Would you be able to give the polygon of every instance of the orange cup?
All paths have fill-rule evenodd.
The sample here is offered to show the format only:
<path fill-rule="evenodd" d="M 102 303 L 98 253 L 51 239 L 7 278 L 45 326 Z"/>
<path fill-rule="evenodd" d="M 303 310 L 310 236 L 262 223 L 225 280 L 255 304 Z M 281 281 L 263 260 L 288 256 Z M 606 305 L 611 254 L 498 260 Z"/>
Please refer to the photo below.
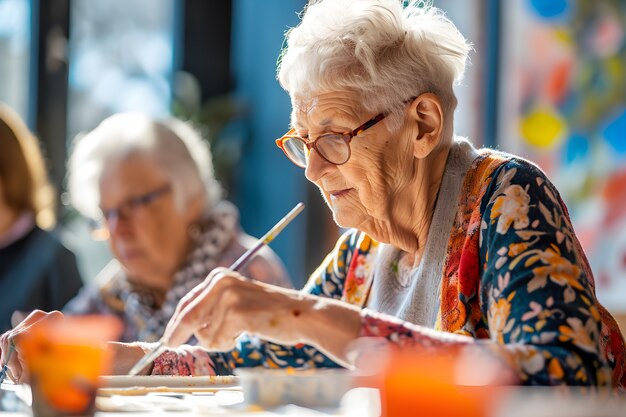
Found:
<path fill-rule="evenodd" d="M 490 416 L 499 399 L 501 386 L 511 382 L 511 377 L 499 364 L 487 358 L 469 357 L 456 348 L 441 348 L 438 352 L 425 354 L 419 350 L 394 348 L 386 351 L 377 351 L 375 355 L 367 355 L 363 358 L 370 372 L 375 368 L 375 372 L 359 381 L 360 385 L 374 387 L 380 389 L 383 417 L 406 417 L 418 415 L 425 417 L 483 417 Z"/>
<path fill-rule="evenodd" d="M 33 398 L 33 412 L 35 417 L 42 417 L 68 415 L 93 415 L 99 376 L 108 373 L 111 363 L 111 353 L 106 348 L 106 342 L 117 339 L 122 329 L 121 321 L 112 316 L 84 316 L 82 317 L 70 317 L 59 320 L 44 321 L 35 325 L 26 333 L 19 337 L 18 342 L 23 350 L 25 363 L 30 375 Z"/>

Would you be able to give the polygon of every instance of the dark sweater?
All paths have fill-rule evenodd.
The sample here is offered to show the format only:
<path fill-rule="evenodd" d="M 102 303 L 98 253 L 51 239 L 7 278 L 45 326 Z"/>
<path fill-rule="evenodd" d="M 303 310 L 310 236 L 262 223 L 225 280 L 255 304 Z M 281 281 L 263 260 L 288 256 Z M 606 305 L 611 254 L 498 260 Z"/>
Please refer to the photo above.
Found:
<path fill-rule="evenodd" d="M 82 284 L 75 257 L 54 235 L 37 227 L 23 237 L 4 248 L 0 249 L 0 332 L 4 332 L 11 328 L 10 318 L 15 309 L 27 312 L 36 309 L 47 311 L 61 309 L 78 291 Z"/>

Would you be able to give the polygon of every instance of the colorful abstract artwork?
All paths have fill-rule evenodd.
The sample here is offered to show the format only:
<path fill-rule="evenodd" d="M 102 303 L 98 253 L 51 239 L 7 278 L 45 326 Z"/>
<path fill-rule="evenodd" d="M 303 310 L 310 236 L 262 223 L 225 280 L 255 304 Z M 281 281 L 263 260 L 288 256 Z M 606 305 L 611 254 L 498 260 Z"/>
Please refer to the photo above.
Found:
<path fill-rule="evenodd" d="M 503 3 L 501 51 L 502 55 L 499 100 L 499 121 L 498 143 L 500 148 L 528 158 L 543 168 L 560 190 L 569 207 L 576 231 L 590 259 L 597 283 L 598 298 L 613 311 L 626 311 L 626 189 L 626 0 L 512 0 Z"/>

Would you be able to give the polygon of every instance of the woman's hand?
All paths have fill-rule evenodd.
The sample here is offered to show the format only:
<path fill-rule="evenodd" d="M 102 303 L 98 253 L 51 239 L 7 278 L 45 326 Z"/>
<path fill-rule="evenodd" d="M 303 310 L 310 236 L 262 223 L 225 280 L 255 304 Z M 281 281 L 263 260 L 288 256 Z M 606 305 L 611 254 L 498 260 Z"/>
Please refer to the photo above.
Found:
<path fill-rule="evenodd" d="M 284 306 L 278 301 L 285 296 L 280 293 L 276 287 L 251 281 L 227 269 L 219 268 L 211 273 L 204 282 L 195 288 L 181 300 L 174 315 L 168 324 L 163 339 L 168 346 L 177 346 L 183 344 L 194 334 L 202 345 L 212 350 L 227 350 L 234 347 L 235 340 L 241 333 L 264 329 L 269 316 L 277 316 L 284 312 Z"/>
<path fill-rule="evenodd" d="M 4 333 L 0 337 L 0 343 L 1 355 L 0 360 L 4 366 L 9 352 L 10 344 L 14 344 L 15 350 L 10 359 L 8 365 L 8 370 L 7 374 L 12 381 L 16 383 L 24 382 L 28 382 L 29 379 L 23 359 L 23 354 L 18 341 L 20 336 L 30 331 L 32 327 L 51 320 L 63 320 L 63 314 L 57 310 L 49 313 L 40 310 L 36 310 L 31 313 L 20 323 L 13 329 Z"/>
<path fill-rule="evenodd" d="M 169 347 L 180 346 L 194 334 L 201 345 L 211 350 L 222 351 L 232 349 L 237 338 L 244 332 L 254 334 L 266 340 L 287 345 L 306 343 L 321 349 L 341 363 L 345 364 L 344 351 L 347 345 L 357 337 L 360 329 L 360 318 L 359 309 L 337 301 L 303 294 L 299 292 L 249 280 L 227 269 L 220 268 L 213 271 L 204 283 L 195 288 L 189 295 L 182 299 L 164 334 L 163 340 Z"/>

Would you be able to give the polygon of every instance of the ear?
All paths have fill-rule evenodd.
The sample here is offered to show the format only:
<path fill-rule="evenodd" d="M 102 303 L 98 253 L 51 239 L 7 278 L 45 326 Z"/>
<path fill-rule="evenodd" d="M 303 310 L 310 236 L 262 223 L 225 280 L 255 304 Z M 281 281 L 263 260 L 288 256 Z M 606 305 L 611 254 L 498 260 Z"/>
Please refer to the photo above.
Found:
<path fill-rule="evenodd" d="M 411 122 L 417 126 L 417 135 L 413 138 L 414 150 L 414 156 L 421 159 L 426 158 L 439 143 L 443 129 L 444 121 L 444 116 L 441 102 L 437 95 L 430 93 L 424 93 L 413 100 L 410 106 L 410 112 Z"/>

